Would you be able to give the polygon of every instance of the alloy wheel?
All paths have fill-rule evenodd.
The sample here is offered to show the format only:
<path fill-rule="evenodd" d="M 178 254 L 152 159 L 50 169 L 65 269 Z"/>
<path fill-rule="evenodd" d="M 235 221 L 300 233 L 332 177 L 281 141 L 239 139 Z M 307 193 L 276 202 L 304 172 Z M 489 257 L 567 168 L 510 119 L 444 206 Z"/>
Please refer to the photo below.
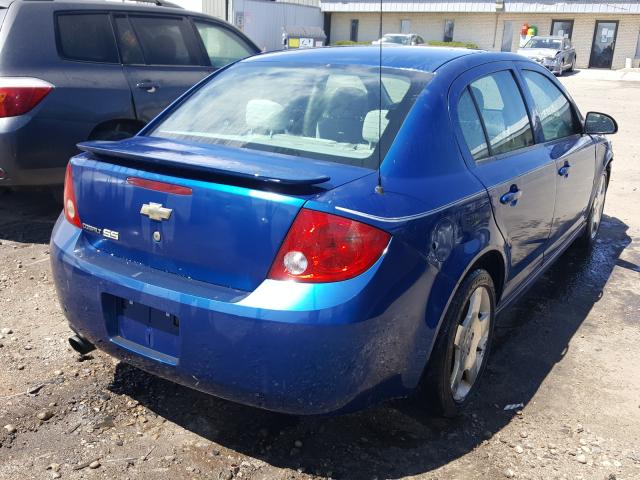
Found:
<path fill-rule="evenodd" d="M 473 291 L 467 304 L 464 316 L 455 333 L 453 362 L 450 381 L 452 395 L 455 401 L 460 402 L 464 401 L 474 384 L 480 372 L 487 353 L 487 346 L 489 337 L 492 308 L 489 293 L 485 287 L 480 286 Z"/>
<path fill-rule="evenodd" d="M 593 202 L 589 228 L 591 239 L 595 239 L 601 222 L 604 207 L 606 192 L 606 174 L 602 174 L 600 180 Z"/>

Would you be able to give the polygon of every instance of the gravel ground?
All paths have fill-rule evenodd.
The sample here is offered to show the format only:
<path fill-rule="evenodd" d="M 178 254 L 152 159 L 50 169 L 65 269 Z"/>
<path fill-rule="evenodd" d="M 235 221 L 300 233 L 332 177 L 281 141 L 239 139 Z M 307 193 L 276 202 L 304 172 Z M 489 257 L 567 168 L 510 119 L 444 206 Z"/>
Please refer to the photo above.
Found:
<path fill-rule="evenodd" d="M 431 419 L 405 402 L 390 403 L 355 414 L 326 418 L 299 418 L 266 412 L 223 401 L 153 377 L 98 352 L 81 358 L 68 347 L 69 330 L 58 305 L 50 273 L 48 238 L 59 209 L 45 194 L 11 192 L 0 197 L 0 467 L 0 479 L 52 478 L 211 479 L 308 479 L 312 478 L 377 479 L 413 477 L 423 479 L 640 479 L 640 190 L 640 156 L 637 147 L 640 82 L 621 82 L 581 79 L 579 73 L 562 79 L 584 110 L 606 111 L 617 117 L 622 131 L 613 139 L 616 156 L 600 239 L 590 259 L 583 259 L 577 251 L 570 249 L 516 306 L 499 318 L 497 339 L 483 384 L 465 416 L 451 421 Z"/>

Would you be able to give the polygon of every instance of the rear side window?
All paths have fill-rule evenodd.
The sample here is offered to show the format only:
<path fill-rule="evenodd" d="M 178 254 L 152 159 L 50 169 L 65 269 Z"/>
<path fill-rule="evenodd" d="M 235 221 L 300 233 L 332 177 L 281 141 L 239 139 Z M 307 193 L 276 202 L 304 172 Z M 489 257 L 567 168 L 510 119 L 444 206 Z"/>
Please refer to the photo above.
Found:
<path fill-rule="evenodd" d="M 182 18 L 160 17 L 146 17 L 133 16 L 129 17 L 141 46 L 147 65 L 199 65 L 197 55 L 192 50 L 193 32 L 190 25 Z"/>
<path fill-rule="evenodd" d="M 63 14 L 57 16 L 59 50 L 63 57 L 74 60 L 110 63 L 118 63 L 119 59 L 112 27 L 108 14 Z"/>
<path fill-rule="evenodd" d="M 127 17 L 119 17 L 121 16 L 115 18 L 115 28 L 123 64 L 144 64 L 145 62 L 140 45 Z"/>
<path fill-rule="evenodd" d="M 581 133 L 583 129 L 577 120 L 570 103 L 558 88 L 546 77 L 536 72 L 524 70 L 523 75 L 527 86 L 533 98 L 535 108 L 541 123 L 545 141 L 550 141 Z"/>
<path fill-rule="evenodd" d="M 458 120 L 466 142 L 469 149 L 474 159 L 479 160 L 488 156 L 488 150 L 485 135 L 482 126 L 481 121 L 468 89 L 465 89 L 459 100 L 458 107 Z"/>
<path fill-rule="evenodd" d="M 198 32 L 201 37 L 212 66 L 218 68 L 243 58 L 253 55 L 256 52 L 236 34 L 222 27 L 207 22 L 195 21 Z"/>
<path fill-rule="evenodd" d="M 521 93 L 511 73 L 507 71 L 501 71 L 479 79 L 470 84 L 470 91 L 478 108 L 484 127 L 488 141 L 491 155 L 497 155 L 512 151 L 535 144 L 529 119 Z"/>

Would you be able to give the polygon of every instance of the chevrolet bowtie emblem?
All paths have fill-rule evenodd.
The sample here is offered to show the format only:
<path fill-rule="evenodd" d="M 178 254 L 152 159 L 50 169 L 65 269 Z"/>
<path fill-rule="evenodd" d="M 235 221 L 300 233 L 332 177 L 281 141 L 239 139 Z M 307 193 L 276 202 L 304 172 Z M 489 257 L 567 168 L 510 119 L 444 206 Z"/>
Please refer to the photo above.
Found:
<path fill-rule="evenodd" d="M 151 202 L 147 204 L 143 204 L 141 208 L 140 213 L 147 216 L 152 220 L 160 221 L 169 219 L 172 213 L 172 209 L 163 207 L 162 204 Z"/>

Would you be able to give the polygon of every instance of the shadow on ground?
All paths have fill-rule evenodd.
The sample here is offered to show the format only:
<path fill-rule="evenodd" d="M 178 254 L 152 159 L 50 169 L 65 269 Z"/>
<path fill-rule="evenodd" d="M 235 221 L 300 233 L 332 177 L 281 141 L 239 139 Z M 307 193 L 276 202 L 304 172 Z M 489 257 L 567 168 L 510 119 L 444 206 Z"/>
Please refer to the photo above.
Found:
<path fill-rule="evenodd" d="M 570 248 L 523 298 L 498 319 L 497 336 L 486 377 L 466 414 L 455 420 L 431 419 L 407 402 L 394 402 L 354 414 L 332 417 L 295 417 L 272 413 L 227 402 L 160 379 L 124 364 L 118 366 L 111 389 L 115 392 L 129 395 L 157 414 L 225 447 L 265 461 L 274 466 L 297 469 L 303 468 L 310 473 L 350 479 L 394 478 L 431 471 L 465 454 L 499 431 L 510 422 L 515 412 L 502 410 L 506 404 L 529 402 L 553 367 L 567 353 L 569 342 L 596 302 L 601 299 L 603 289 L 621 253 L 630 242 L 626 224 L 615 218 L 605 216 L 598 242 L 590 257 L 585 258 L 579 249 Z M 296 439 L 304 443 L 301 449 L 294 448 Z"/>
<path fill-rule="evenodd" d="M 61 203 L 56 202 L 49 191 L 25 190 L 11 191 L 0 189 L 0 240 L 6 240 L 24 243 L 39 243 L 44 244 L 48 243 L 56 220 L 62 209 Z"/>

